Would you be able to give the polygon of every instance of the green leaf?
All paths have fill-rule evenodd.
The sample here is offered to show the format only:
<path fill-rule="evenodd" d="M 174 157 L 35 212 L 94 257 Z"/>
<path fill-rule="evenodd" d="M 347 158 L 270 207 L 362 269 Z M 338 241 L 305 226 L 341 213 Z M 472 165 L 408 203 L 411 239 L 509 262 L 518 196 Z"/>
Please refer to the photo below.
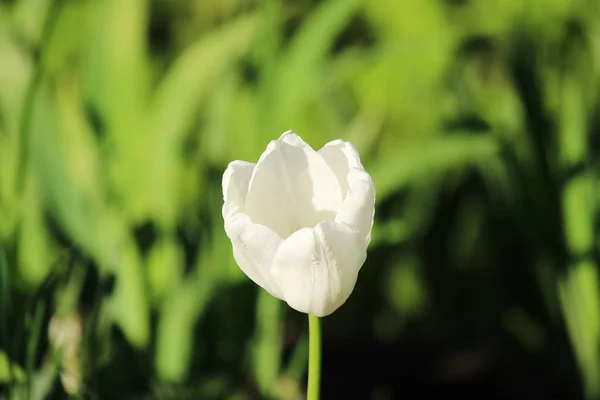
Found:
<path fill-rule="evenodd" d="M 378 245 L 396 243 L 402 242 L 409 238 L 414 229 L 403 220 L 391 220 L 384 222 L 379 221 L 376 219 L 372 232 L 371 241 L 369 245 L 371 247 L 377 247 Z"/>
<path fill-rule="evenodd" d="M 264 396 L 273 395 L 275 384 L 280 373 L 281 361 L 282 335 L 282 302 L 264 290 L 259 288 L 259 293 L 256 305 L 256 327 L 253 342 L 253 372 L 260 390 Z"/>
<path fill-rule="evenodd" d="M 327 59 L 328 53 L 337 37 L 349 21 L 360 5 L 360 0 L 336 0 L 321 3 L 306 19 L 293 38 L 278 64 L 279 77 L 278 84 L 277 100 L 280 113 L 280 122 L 286 124 L 299 109 L 310 95 L 315 93 L 316 89 L 315 84 L 320 81 L 315 78 L 323 67 Z M 313 133 L 307 132 L 302 134 L 310 141 L 317 139 L 322 133 Z"/>
<path fill-rule="evenodd" d="M 11 370 L 10 361 L 5 352 L 0 350 L 0 383 L 8 383 L 10 376 L 10 368 Z M 18 366 L 13 364 L 12 367 L 13 378 L 18 382 L 25 382 L 25 374 L 22 368 Z"/>
<path fill-rule="evenodd" d="M 177 197 L 179 169 L 184 167 L 180 164 L 180 151 L 183 141 L 199 111 L 199 105 L 215 84 L 220 75 L 238 57 L 246 52 L 249 48 L 256 30 L 258 21 L 256 15 L 245 15 L 202 38 L 181 54 L 159 84 L 152 103 L 148 117 L 151 131 L 149 152 L 153 161 L 150 175 L 149 190 L 154 206 L 154 212 L 160 224 L 168 230 L 174 226 L 180 201 Z"/>
<path fill-rule="evenodd" d="M 102 189 L 97 186 L 101 182 L 93 162 L 98 156 L 90 142 L 89 132 L 85 132 L 83 121 L 71 113 L 77 110 L 72 103 L 65 101 L 63 92 L 52 97 L 47 90 L 41 90 L 36 96 L 32 114 L 32 158 L 45 203 L 69 237 L 97 260 L 102 273 L 112 269 L 116 272 L 117 284 L 112 300 L 112 314 L 134 346 L 142 348 L 147 345 L 149 338 L 149 317 L 141 259 L 124 223 L 123 215 L 108 208 L 102 201 Z"/>
<path fill-rule="evenodd" d="M 394 191 L 401 189 L 411 182 L 421 179 L 428 179 L 433 175 L 438 174 L 450 169 L 464 167 L 470 164 L 477 164 L 497 155 L 499 149 L 498 144 L 492 136 L 466 136 L 455 135 L 444 137 L 436 138 L 423 144 L 405 148 L 377 161 L 367 169 L 371 174 L 377 190 L 378 201 L 382 200 Z"/>
<path fill-rule="evenodd" d="M 17 192 L 17 173 L 19 165 L 20 146 L 19 133 L 22 112 L 28 85 L 32 72 L 31 60 L 23 50 L 15 43 L 9 30 L 11 21 L 8 14 L 0 4 L 0 56 L 2 60 L 0 64 L 0 111 L 0 213 L 2 217 L 0 221 L 0 238 L 7 237 L 15 231 L 18 214 L 19 200 Z"/>
<path fill-rule="evenodd" d="M 572 177 L 563 185 L 562 200 L 562 208 L 564 223 L 564 237 L 571 257 L 576 260 L 585 259 L 568 266 L 567 276 L 559 280 L 559 293 L 567 326 L 584 381 L 586 392 L 590 398 L 597 398 L 600 394 L 600 355 L 597 350 L 600 339 L 600 303 L 597 265 L 593 257 L 587 256 L 594 251 L 595 230 L 594 226 L 595 208 L 591 200 L 593 196 L 593 177 L 590 170 L 586 169 Z M 562 83 L 561 92 L 559 141 L 561 167 L 565 171 L 577 164 L 588 166 L 588 156 L 587 117 L 584 104 L 582 87 L 573 79 L 567 75 Z"/>
<path fill-rule="evenodd" d="M 151 248 L 148 258 L 147 272 L 150 290 L 153 301 L 159 304 L 166 295 L 179 285 L 183 277 L 184 269 L 184 258 L 182 252 L 175 239 L 171 237 L 164 240 L 162 240 Z"/>
<path fill-rule="evenodd" d="M 222 242 L 217 239 L 215 243 L 201 249 L 193 273 L 186 279 L 181 281 L 173 287 L 161 305 L 157 333 L 157 341 L 155 359 L 156 368 L 161 379 L 171 382 L 180 382 L 186 378 L 194 344 L 193 339 L 194 327 L 205 313 L 213 297 L 221 287 L 226 272 L 224 271 L 223 256 L 227 254 L 222 247 Z M 218 238 L 217 230 L 222 231 L 221 225 L 217 225 L 209 232 L 212 237 Z M 161 267 L 168 269 L 167 264 Z"/>
<path fill-rule="evenodd" d="M 2 126 L 7 132 L 10 139 L 16 140 L 18 136 L 19 125 L 20 121 L 29 80 L 30 80 L 32 72 L 32 64 L 30 59 L 25 52 L 17 46 L 9 32 L 10 20 L 0 7 L 0 54 L 2 54 L 2 61 L 0 64 L 0 96 L 0 111 L 2 111 Z M 13 141 L 13 146 L 17 145 Z M 16 151 L 15 146 L 12 151 Z"/>
<path fill-rule="evenodd" d="M 161 379 L 171 382 L 180 382 L 186 378 L 193 349 L 193 333 L 195 325 L 204 313 L 217 288 L 217 284 L 207 262 L 210 258 L 200 261 L 195 274 L 172 290 L 168 298 L 164 301 L 160 311 L 160 317 L 157 330 L 157 345 L 155 359 L 156 369 Z"/>
<path fill-rule="evenodd" d="M 10 312 L 11 304 L 11 283 L 10 272 L 4 248 L 0 242 L 0 314 L 3 318 L 2 323 L 4 327 L 7 327 L 7 323 L 5 319 L 7 318 Z"/>
<path fill-rule="evenodd" d="M 114 317 L 133 346 L 142 349 L 148 345 L 150 338 L 150 325 L 149 306 L 142 266 L 142 261 L 133 239 L 123 235 L 120 241 L 115 243 L 116 256 L 113 260 L 117 275 L 115 291 L 111 301 L 111 310 Z"/>
<path fill-rule="evenodd" d="M 416 259 L 406 258 L 408 259 L 399 260 L 394 267 L 389 270 L 386 280 L 385 290 L 388 300 L 396 310 L 404 315 L 412 315 L 421 312 L 427 301 L 427 293 L 421 277 L 419 274 L 419 265 Z"/>
<path fill-rule="evenodd" d="M 36 45 L 41 39 L 45 21 L 48 11 L 52 5 L 53 0 L 21 0 L 16 3 L 16 5 L 13 11 L 13 19 L 15 27 L 24 38 L 31 45 Z"/>
<path fill-rule="evenodd" d="M 91 200 L 82 195 L 71 174 L 72 172 L 67 163 L 67 155 L 60 137 L 58 118 L 55 103 L 52 102 L 53 98 L 47 90 L 41 89 L 35 97 L 32 111 L 31 138 L 31 160 L 40 185 L 40 191 L 45 203 L 72 240 L 80 244 L 91 253 L 95 254 L 96 239 L 95 235 L 97 210 Z"/>
<path fill-rule="evenodd" d="M 598 380 L 600 373 L 600 361 L 598 355 L 598 345 L 600 337 L 600 317 L 598 313 L 600 309 L 600 302 L 598 296 L 600 289 L 596 267 L 593 263 L 584 261 L 570 267 L 567 276 L 559 280 L 559 293 L 564 316 L 566 320 L 567 327 L 575 352 L 584 381 L 586 392 L 590 398 L 596 398 L 600 392 L 600 384 Z"/>
<path fill-rule="evenodd" d="M 27 334 L 28 338 L 27 342 L 26 361 L 26 366 L 28 381 L 28 391 L 31 393 L 33 373 L 34 373 L 35 359 L 39 348 L 40 340 L 43 336 L 42 334 L 43 320 L 46 307 L 46 303 L 42 300 L 36 302 L 35 309 L 31 318 L 28 322 L 28 329 Z"/>
<path fill-rule="evenodd" d="M 114 185 L 113 189 L 121 198 L 125 218 L 137 220 L 147 217 L 150 202 L 146 190 L 148 166 L 152 164 L 148 150 L 150 146 L 145 121 L 147 104 L 149 100 L 150 73 L 147 52 L 148 8 L 149 2 L 142 0 L 108 0 L 100 2 L 92 2 L 88 15 L 92 19 L 89 24 L 92 28 L 86 50 L 84 80 L 86 98 L 102 124 L 106 142 L 112 148 L 111 157 L 107 161 L 108 176 Z"/>
<path fill-rule="evenodd" d="M 28 285 L 37 286 L 46 277 L 50 270 L 50 244 L 47 230 L 45 224 L 40 196 L 35 176 L 30 171 L 26 177 L 25 192 L 22 207 L 22 217 L 19 229 L 18 239 L 19 243 L 17 257 L 18 255 L 18 265 L 19 275 Z"/>
<path fill-rule="evenodd" d="M 302 380 L 306 373 L 306 369 L 308 364 L 308 338 L 306 333 L 299 338 L 294 347 L 290 360 L 286 369 L 286 376 L 287 376 L 294 380 L 297 384 L 301 384 Z"/>

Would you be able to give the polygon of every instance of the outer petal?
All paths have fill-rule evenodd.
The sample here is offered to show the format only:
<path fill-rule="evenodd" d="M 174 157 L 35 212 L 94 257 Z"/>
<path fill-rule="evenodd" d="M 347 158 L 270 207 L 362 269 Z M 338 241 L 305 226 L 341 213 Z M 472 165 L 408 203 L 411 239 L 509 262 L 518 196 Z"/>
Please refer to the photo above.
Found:
<path fill-rule="evenodd" d="M 304 227 L 312 227 L 322 220 L 333 219 L 342 202 L 342 195 L 338 179 L 324 159 L 292 131 L 287 131 L 277 140 L 271 142 L 258 161 L 249 184 L 249 189 L 244 210 L 253 222 L 270 227 L 283 238 Z"/>
<path fill-rule="evenodd" d="M 226 202 L 229 201 L 243 208 L 245 203 L 246 196 L 248 192 L 249 183 L 256 164 L 243 161 L 231 161 L 223 175 L 222 182 L 223 197 Z"/>
<path fill-rule="evenodd" d="M 274 279 L 281 289 L 285 301 L 294 309 L 321 317 L 331 314 L 347 300 L 354 288 L 357 279 L 358 273 L 366 258 L 366 247 L 362 235 L 343 224 L 332 221 L 326 221 L 318 224 L 315 228 L 304 228 L 294 233 L 281 245 L 276 253 L 271 271 Z"/>
<path fill-rule="evenodd" d="M 341 183 L 340 185 L 345 196 L 342 204 L 336 216 L 336 221 L 349 225 L 363 234 L 367 246 L 370 241 L 374 215 L 374 210 L 376 193 L 372 179 L 361 164 L 358 152 L 351 143 L 340 140 L 335 140 L 325 145 L 319 152 L 334 172 Z"/>
<path fill-rule="evenodd" d="M 243 213 L 239 207 L 231 202 L 225 201 L 223 208 L 223 217 L 225 221 L 225 230 L 232 243 L 234 256 L 237 264 L 250 279 L 276 297 L 283 300 L 282 294 L 280 288 L 274 281 L 270 271 L 275 253 L 284 241 L 278 235 L 267 227 L 252 222 L 247 215 Z"/>

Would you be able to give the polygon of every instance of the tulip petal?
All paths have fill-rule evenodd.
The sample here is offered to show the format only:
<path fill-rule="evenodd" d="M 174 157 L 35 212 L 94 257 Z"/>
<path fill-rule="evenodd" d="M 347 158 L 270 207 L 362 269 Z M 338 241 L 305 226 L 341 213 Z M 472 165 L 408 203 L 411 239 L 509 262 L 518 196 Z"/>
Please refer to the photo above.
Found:
<path fill-rule="evenodd" d="M 284 300 L 293 308 L 301 312 L 312 314 L 321 317 L 331 314 L 347 300 L 354 288 L 360 270 L 366 258 L 366 248 L 362 234 L 352 230 L 347 225 L 331 221 L 325 221 L 312 228 L 304 228 L 294 233 L 287 239 L 281 245 L 275 255 L 271 272 L 272 276 L 284 295 Z"/>
<path fill-rule="evenodd" d="M 337 214 L 336 221 L 349 225 L 363 234 L 367 246 L 370 241 L 374 216 L 375 196 L 375 187 L 371 178 L 362 165 L 357 151 L 351 143 L 340 140 L 335 140 L 325 145 L 319 152 L 339 179 L 341 188 L 345 196 L 342 205 Z"/>
<path fill-rule="evenodd" d="M 322 220 L 333 219 L 342 202 L 342 194 L 337 177 L 319 153 L 314 150 L 292 131 L 287 131 L 277 140 L 271 141 L 257 163 L 250 181 L 244 210 L 253 222 L 267 226 L 275 231 L 283 238 L 304 227 L 313 227 Z"/>
<path fill-rule="evenodd" d="M 222 184 L 223 195 L 225 202 L 231 201 L 243 209 L 248 191 L 249 183 L 256 164 L 243 161 L 232 161 L 228 166 L 223 175 Z"/>
<path fill-rule="evenodd" d="M 283 241 L 277 234 L 267 227 L 262 225 L 253 223 L 250 219 L 238 206 L 231 202 L 225 201 L 223 208 L 223 217 L 225 221 L 225 230 L 232 243 L 234 256 L 237 264 L 248 277 L 275 297 L 283 299 L 280 289 L 273 279 L 270 272 L 274 256 Z"/>

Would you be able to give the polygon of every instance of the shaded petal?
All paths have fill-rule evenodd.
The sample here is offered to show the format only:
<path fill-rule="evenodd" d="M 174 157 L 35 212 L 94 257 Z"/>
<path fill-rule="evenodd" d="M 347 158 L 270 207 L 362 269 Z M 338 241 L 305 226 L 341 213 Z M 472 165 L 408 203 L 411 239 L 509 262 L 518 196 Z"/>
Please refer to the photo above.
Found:
<path fill-rule="evenodd" d="M 270 142 L 267 148 L 258 161 L 250 181 L 245 207 L 245 211 L 253 222 L 268 226 L 284 238 L 301 228 L 315 226 L 320 220 L 333 219 L 342 202 L 342 196 L 338 179 L 323 158 L 292 131 L 287 131 L 278 140 Z"/>
<path fill-rule="evenodd" d="M 232 243 L 234 256 L 237 264 L 248 277 L 275 297 L 283 299 L 280 289 L 273 279 L 270 272 L 274 256 L 283 241 L 278 235 L 267 227 L 262 225 L 253 223 L 248 216 L 241 211 L 241 208 L 233 203 L 225 201 L 222 212 L 225 223 L 225 230 Z"/>
<path fill-rule="evenodd" d="M 336 216 L 336 221 L 344 223 L 352 227 L 362 233 L 367 244 L 370 242 L 372 225 L 373 225 L 376 191 L 371 177 L 365 170 L 360 161 L 359 155 L 356 149 L 351 143 L 340 140 L 335 140 L 325 145 L 319 152 L 337 176 L 341 183 L 340 185 L 345 196 L 342 204 Z"/>
<path fill-rule="evenodd" d="M 350 167 L 348 158 L 342 150 L 345 148 L 346 144 L 343 140 L 338 139 L 326 144 L 318 151 L 335 174 L 339 181 L 344 199 L 348 190 L 348 182 L 347 177 Z M 356 151 L 356 155 L 358 158 L 358 154 Z"/>
<path fill-rule="evenodd" d="M 249 183 L 256 164 L 240 160 L 236 161 L 232 161 L 228 166 L 223 175 L 222 182 L 223 197 L 226 202 L 232 202 L 240 207 L 244 208 L 245 201 L 248 191 Z"/>
<path fill-rule="evenodd" d="M 354 288 L 357 279 L 358 273 L 366 258 L 366 249 L 363 236 L 345 225 L 331 221 L 325 221 L 312 228 L 304 228 L 291 235 L 279 248 L 275 255 L 271 272 L 274 279 L 284 295 L 284 300 L 293 308 L 301 312 L 312 314 L 321 317 L 331 314 L 347 300 Z"/>

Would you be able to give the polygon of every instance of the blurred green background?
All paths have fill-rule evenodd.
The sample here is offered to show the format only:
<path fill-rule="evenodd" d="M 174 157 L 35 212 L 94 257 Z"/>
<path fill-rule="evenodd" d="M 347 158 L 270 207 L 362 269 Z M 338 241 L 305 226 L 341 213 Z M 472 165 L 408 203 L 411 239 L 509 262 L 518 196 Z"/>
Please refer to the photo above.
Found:
<path fill-rule="evenodd" d="M 339 137 L 354 143 L 377 188 L 376 218 L 368 258 L 349 302 L 324 321 L 323 399 L 409 399 L 452 394 L 488 399 L 600 399 L 600 307 L 597 275 L 600 245 L 600 2 L 593 0 L 193 0 L 0 0 L 0 399 L 301 399 L 304 395 L 307 343 L 306 318 L 256 287 L 235 265 L 221 216 L 221 175 L 231 159 L 255 161 L 269 142 L 290 128 L 315 148 Z"/>

